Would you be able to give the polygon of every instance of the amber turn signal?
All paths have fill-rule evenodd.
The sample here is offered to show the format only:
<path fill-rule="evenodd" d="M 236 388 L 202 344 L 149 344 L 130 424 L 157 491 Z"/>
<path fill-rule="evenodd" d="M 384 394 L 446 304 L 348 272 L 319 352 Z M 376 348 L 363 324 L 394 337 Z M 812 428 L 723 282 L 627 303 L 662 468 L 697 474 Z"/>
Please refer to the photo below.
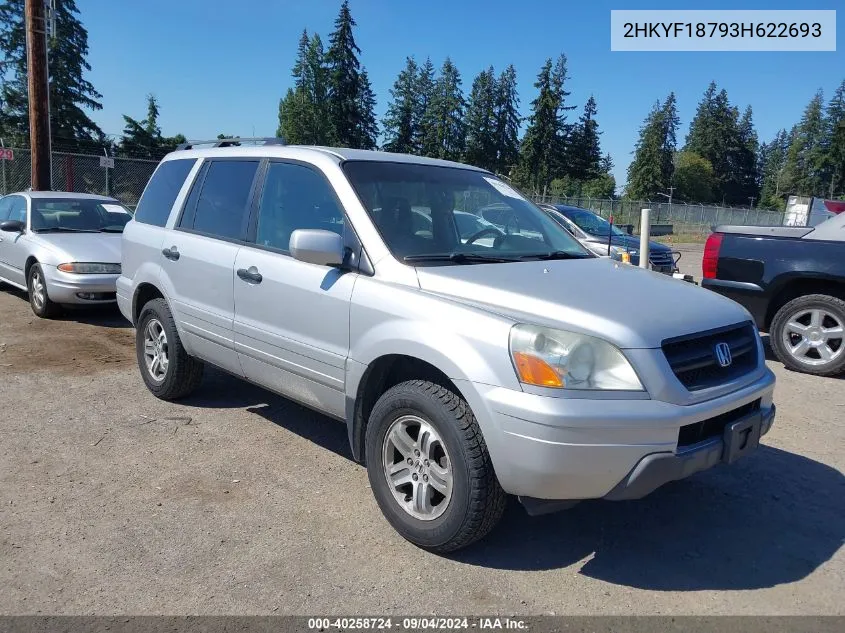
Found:
<path fill-rule="evenodd" d="M 514 352 L 513 356 L 519 377 L 521 382 L 534 385 L 548 387 L 563 387 L 563 383 L 559 374 L 543 360 L 533 355 L 521 352 Z"/>

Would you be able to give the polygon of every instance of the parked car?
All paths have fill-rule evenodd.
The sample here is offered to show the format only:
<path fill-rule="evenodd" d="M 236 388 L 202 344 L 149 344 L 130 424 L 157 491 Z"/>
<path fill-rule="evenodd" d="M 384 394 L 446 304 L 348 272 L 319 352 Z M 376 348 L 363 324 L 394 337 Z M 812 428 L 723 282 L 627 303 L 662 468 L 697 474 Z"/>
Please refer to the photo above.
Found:
<path fill-rule="evenodd" d="M 544 205 L 540 207 L 586 247 L 597 254 L 619 259 L 622 253 L 628 253 L 632 265 L 639 265 L 639 254 L 640 242 L 639 238 L 627 234 L 597 214 L 585 209 L 564 205 Z M 649 264 L 653 270 L 670 275 L 677 271 L 672 249 L 658 242 L 649 241 Z"/>
<path fill-rule="evenodd" d="M 27 191 L 8 195 L 0 199 L 0 280 L 28 292 L 32 310 L 38 317 L 47 318 L 54 316 L 62 305 L 98 305 L 116 301 L 115 282 L 120 272 L 121 233 L 131 216 L 125 206 L 114 198 L 80 193 Z"/>
<path fill-rule="evenodd" d="M 119 310 L 135 324 L 138 367 L 146 385 L 159 399 L 185 398 L 199 386 L 206 363 L 346 422 L 352 457 L 366 464 L 373 494 L 386 518 L 403 537 L 422 547 L 441 552 L 458 549 L 484 536 L 499 521 L 508 494 L 517 495 L 531 514 L 560 508 L 585 498 L 628 499 L 643 497 L 664 483 L 749 454 L 772 425 L 774 376 L 764 363 L 762 344 L 747 311 L 736 303 L 695 287 L 593 255 L 526 198 L 489 172 L 457 163 L 377 151 L 269 145 L 183 149 L 169 154 L 155 171 L 123 236 L 123 270 L 117 284 Z M 461 237 L 454 208 L 458 200 L 502 205 L 532 237 L 484 226 L 468 238 Z M 419 229 L 414 210 L 430 211 L 430 235 Z"/>
<path fill-rule="evenodd" d="M 770 334 L 771 347 L 778 359 L 788 368 L 811 374 L 826 376 L 845 373 L 845 214 L 840 214 L 814 227 L 717 226 L 705 243 L 702 286 L 739 302 L 750 311 L 759 329 Z"/>

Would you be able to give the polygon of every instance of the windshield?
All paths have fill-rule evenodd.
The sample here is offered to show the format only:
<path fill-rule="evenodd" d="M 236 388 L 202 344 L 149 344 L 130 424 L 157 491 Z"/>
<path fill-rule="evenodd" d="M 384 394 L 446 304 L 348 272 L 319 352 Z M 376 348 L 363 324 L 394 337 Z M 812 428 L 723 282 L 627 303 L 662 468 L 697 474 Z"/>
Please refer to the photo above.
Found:
<path fill-rule="evenodd" d="M 594 213 L 584 210 L 570 210 L 560 211 L 581 229 L 591 235 L 608 237 L 612 229 L 613 235 L 623 236 L 626 234 L 615 226 L 611 226 L 606 220 Z"/>
<path fill-rule="evenodd" d="M 468 169 L 377 161 L 348 161 L 343 164 L 344 171 L 393 255 L 399 259 L 420 264 L 438 262 L 456 264 L 490 261 L 516 261 L 553 255 L 563 258 L 591 257 L 577 241 L 533 204 L 504 182 L 486 173 Z"/>
<path fill-rule="evenodd" d="M 36 198 L 32 200 L 31 215 L 31 228 L 35 231 L 52 231 L 122 232 L 125 225 L 131 218 L 129 211 L 117 201 L 82 199 L 52 199 Z"/>

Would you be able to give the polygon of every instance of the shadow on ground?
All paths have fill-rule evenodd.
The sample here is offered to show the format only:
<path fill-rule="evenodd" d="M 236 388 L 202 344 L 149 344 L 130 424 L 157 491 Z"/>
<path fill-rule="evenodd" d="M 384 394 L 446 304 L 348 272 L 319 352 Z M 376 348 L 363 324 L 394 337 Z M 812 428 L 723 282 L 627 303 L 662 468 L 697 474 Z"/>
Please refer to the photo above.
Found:
<path fill-rule="evenodd" d="M 98 306 L 63 306 L 56 317 L 51 320 L 77 322 L 107 328 L 132 328 L 131 324 L 122 316 L 115 303 Z M 24 291 L 6 284 L 0 283 L 0 291 L 19 300 L 21 309 L 28 311 L 33 318 L 37 318 L 31 311 L 28 294 Z"/>
<path fill-rule="evenodd" d="M 834 468 L 790 452 L 763 445 L 758 451 L 730 467 L 720 466 L 684 481 L 668 484 L 643 500 L 627 502 L 587 501 L 567 511 L 541 517 L 529 517 L 513 499 L 500 526 L 485 540 L 450 557 L 457 562 L 483 567 L 513 570 L 547 570 L 571 566 L 588 557 L 579 573 L 616 584 L 661 591 L 680 591 L 759 588 L 794 582 L 807 576 L 835 554 L 845 540 L 845 476 Z M 352 459 L 344 424 L 212 369 L 196 395 L 182 402 L 189 406 L 216 407 L 242 407 L 345 458 Z"/>

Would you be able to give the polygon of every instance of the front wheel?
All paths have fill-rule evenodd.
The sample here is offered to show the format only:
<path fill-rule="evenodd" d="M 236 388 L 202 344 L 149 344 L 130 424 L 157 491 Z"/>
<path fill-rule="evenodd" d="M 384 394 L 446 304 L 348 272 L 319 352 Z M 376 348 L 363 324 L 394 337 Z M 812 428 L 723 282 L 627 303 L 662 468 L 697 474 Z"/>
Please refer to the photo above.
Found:
<path fill-rule="evenodd" d="M 196 389 L 202 380 L 204 366 L 201 362 L 189 356 L 182 345 L 169 306 L 163 298 L 150 300 L 142 309 L 138 320 L 136 332 L 136 355 L 142 377 L 147 387 L 155 396 L 164 400 L 174 400 L 188 395 Z"/>
<path fill-rule="evenodd" d="M 784 305 L 776 314 L 772 322 L 770 337 L 772 348 L 778 358 L 787 367 L 794 370 L 821 376 L 832 376 L 845 371 L 845 301 L 829 295 L 814 294 L 797 298 Z"/>
<path fill-rule="evenodd" d="M 40 264 L 36 263 L 30 267 L 27 277 L 27 284 L 29 299 L 32 311 L 37 317 L 48 319 L 55 317 L 59 311 L 59 305 L 50 300 L 48 295 L 46 281 L 43 270 Z"/>
<path fill-rule="evenodd" d="M 492 530 L 504 512 L 506 497 L 496 478 L 478 422 L 466 402 L 451 390 L 428 381 L 414 380 L 396 385 L 382 395 L 373 409 L 366 431 L 366 461 L 371 487 L 382 512 L 399 534 L 416 545 L 441 553 L 457 550 L 479 540 Z"/>

